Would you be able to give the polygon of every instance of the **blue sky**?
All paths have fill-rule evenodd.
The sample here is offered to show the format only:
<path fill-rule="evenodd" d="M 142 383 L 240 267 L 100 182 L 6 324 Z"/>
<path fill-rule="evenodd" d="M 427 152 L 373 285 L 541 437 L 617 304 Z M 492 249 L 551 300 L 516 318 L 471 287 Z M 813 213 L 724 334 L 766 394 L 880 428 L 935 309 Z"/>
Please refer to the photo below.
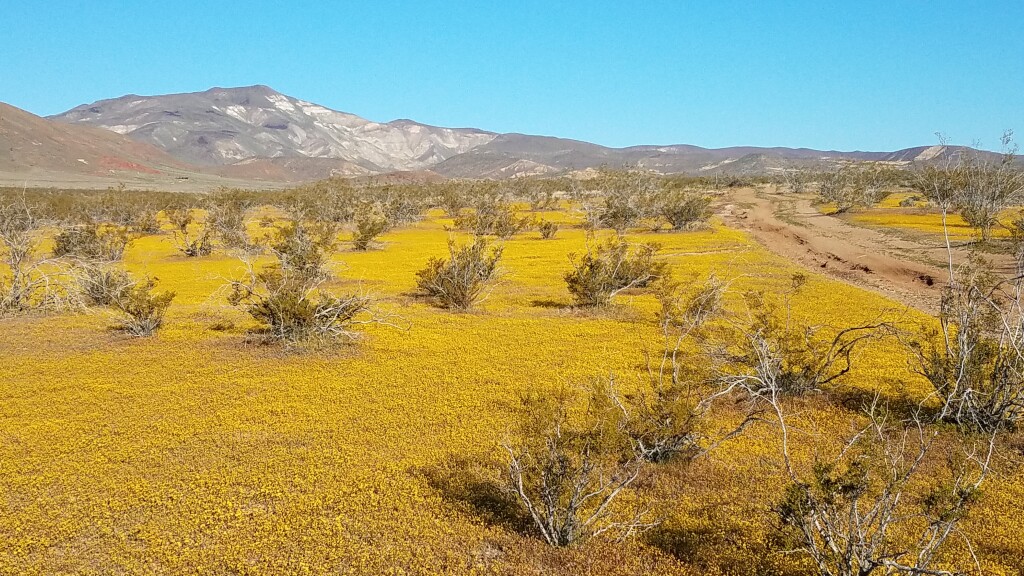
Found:
<path fill-rule="evenodd" d="M 936 143 L 935 132 L 944 132 L 953 142 L 996 147 L 1002 130 L 1015 127 L 1024 138 L 1024 3 L 1020 1 L 808 1 L 480 2 L 307 2 L 1 1 L 4 32 L 0 37 L 0 100 L 42 115 L 60 112 L 79 104 L 122 95 L 199 91 L 210 87 L 266 84 L 286 94 L 380 121 L 404 117 L 431 124 L 561 136 L 612 145 L 687 143 L 705 146 L 770 145 L 848 150 L 888 150 Z"/>

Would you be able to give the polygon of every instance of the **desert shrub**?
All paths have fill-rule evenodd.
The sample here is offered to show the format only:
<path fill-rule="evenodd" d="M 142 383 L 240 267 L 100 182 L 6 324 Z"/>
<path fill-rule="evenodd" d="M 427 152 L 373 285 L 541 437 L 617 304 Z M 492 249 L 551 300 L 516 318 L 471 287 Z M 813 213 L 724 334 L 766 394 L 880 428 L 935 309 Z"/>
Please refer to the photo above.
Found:
<path fill-rule="evenodd" d="M 875 163 L 849 164 L 837 171 L 823 175 L 819 184 L 818 198 L 821 202 L 835 204 L 837 214 L 859 207 L 872 206 L 885 198 L 900 177 L 893 168 Z"/>
<path fill-rule="evenodd" d="M 591 242 L 586 253 L 581 255 L 569 254 L 573 269 L 565 275 L 566 284 L 577 305 L 589 307 L 607 305 L 613 296 L 628 288 L 644 287 L 666 273 L 668 264 L 654 260 L 658 247 L 653 244 L 645 244 L 633 245 L 621 237 L 613 236 L 603 243 L 595 245 Z"/>
<path fill-rule="evenodd" d="M 380 235 L 387 231 L 390 227 L 388 220 L 381 214 L 375 211 L 366 210 L 359 213 L 355 220 L 356 224 L 352 240 L 355 250 L 367 250 L 375 239 Z"/>
<path fill-rule="evenodd" d="M 428 261 L 426 267 L 417 273 L 417 286 L 420 291 L 442 307 L 456 309 L 468 309 L 481 300 L 497 275 L 499 262 L 502 254 L 501 245 L 492 248 L 488 240 L 477 236 L 471 244 L 459 247 L 452 238 L 448 244 L 449 255 L 448 259 L 433 257 Z"/>
<path fill-rule="evenodd" d="M 1017 205 L 1024 201 L 1024 173 L 1017 164 L 1017 149 L 1012 140 L 1012 132 L 1006 132 L 1001 139 L 1005 152 L 995 162 L 978 153 L 961 154 L 958 164 L 945 174 L 953 179 L 957 190 L 955 198 L 956 205 L 965 221 L 971 226 L 979 229 L 983 241 L 990 240 L 991 231 L 999 222 L 998 218 L 1001 211 L 1010 206 Z"/>
<path fill-rule="evenodd" d="M 296 273 L 300 276 L 314 281 L 326 279 L 330 276 L 327 266 L 330 254 L 336 248 L 338 231 L 335 223 L 327 222 L 306 223 L 298 220 L 291 220 L 276 228 L 275 233 L 269 238 L 268 247 L 271 253 L 276 256 L 282 268 Z"/>
<path fill-rule="evenodd" d="M 470 203 L 469 196 L 464 187 L 463 183 L 455 181 L 449 181 L 443 184 L 439 192 L 437 202 L 440 207 L 449 217 L 456 218 L 461 214 L 462 210 L 469 207 Z"/>
<path fill-rule="evenodd" d="M 187 257 L 199 257 L 208 255 L 213 251 L 212 234 L 207 222 L 196 222 L 193 210 L 189 208 L 172 208 L 164 210 L 165 216 L 173 227 L 173 240 L 178 250 Z"/>
<path fill-rule="evenodd" d="M 266 335 L 273 340 L 293 343 L 313 339 L 356 338 L 355 326 L 373 321 L 371 306 L 373 300 L 368 296 L 353 294 L 336 296 L 320 289 L 322 279 L 311 277 L 300 270 L 291 269 L 275 264 L 257 272 L 250 269 L 248 277 L 242 280 L 232 282 L 228 301 L 231 305 L 241 308 L 264 327 Z"/>
<path fill-rule="evenodd" d="M 602 169 L 592 183 L 602 194 L 604 201 L 597 218 L 599 224 L 621 233 L 639 224 L 642 219 L 657 216 L 658 198 L 662 193 L 663 188 L 661 180 L 652 172 L 634 167 L 628 167 L 623 170 L 614 170 Z"/>
<path fill-rule="evenodd" d="M 842 328 L 805 325 L 794 320 L 790 298 L 800 292 L 807 278 L 799 273 L 793 276 L 791 289 L 779 297 L 772 297 L 763 292 L 748 292 L 744 296 L 747 307 L 747 319 L 735 324 L 726 349 L 716 352 L 725 365 L 726 380 L 743 386 L 756 395 L 774 396 L 799 394 L 819 390 L 849 373 L 853 367 L 856 350 L 865 343 L 893 334 L 895 330 L 890 323 L 880 319 L 874 322 Z"/>
<path fill-rule="evenodd" d="M 390 225 L 395 226 L 414 222 L 420 219 L 423 213 L 429 206 L 429 195 L 418 187 L 410 186 L 393 186 L 389 185 L 371 189 L 367 197 Z"/>
<path fill-rule="evenodd" d="M 57 257 L 70 256 L 87 259 L 106 261 L 120 261 L 124 252 L 133 239 L 132 235 L 128 229 L 111 225 L 101 225 L 93 223 L 65 228 L 55 235 L 54 240 L 53 254 Z"/>
<path fill-rule="evenodd" d="M 246 227 L 246 216 L 250 206 L 243 200 L 229 193 L 222 193 L 213 197 L 207 209 L 207 215 L 204 225 L 211 235 L 219 241 L 223 247 L 234 250 L 240 250 L 250 252 L 255 250 L 255 243 L 250 240 Z"/>
<path fill-rule="evenodd" d="M 749 402 L 740 387 L 730 384 L 724 387 L 715 385 L 710 364 L 703 351 L 710 321 L 722 314 L 721 304 L 724 286 L 713 277 L 683 294 L 682 285 L 663 279 L 658 288 L 661 310 L 659 317 L 663 338 L 662 353 L 654 358 L 646 356 L 646 381 L 639 384 L 633 392 L 624 395 L 619 391 L 614 378 L 599 382 L 592 394 L 591 404 L 603 422 L 612 423 L 629 445 L 624 450 L 650 462 L 661 463 L 676 458 L 694 459 L 709 452 L 724 442 L 742 433 L 747 426 L 759 420 L 762 409 L 756 402 Z M 736 425 L 717 428 L 710 425 L 709 413 L 723 406 L 734 406 L 743 405 L 745 413 Z"/>
<path fill-rule="evenodd" d="M 137 281 L 119 291 L 113 302 L 114 307 L 122 314 L 119 324 L 120 329 L 134 336 L 148 336 L 153 334 L 162 326 L 165 314 L 175 296 L 175 292 L 168 292 L 158 293 L 154 291 L 157 282 L 153 279 L 148 279 L 144 281 Z"/>
<path fill-rule="evenodd" d="M 548 210 L 556 208 L 558 203 L 559 181 L 546 179 L 542 180 L 534 180 L 522 178 L 518 180 L 522 196 L 530 202 L 531 209 L 535 211 Z"/>
<path fill-rule="evenodd" d="M 550 239 L 554 238 L 559 229 L 559 225 L 557 223 L 546 220 L 538 223 L 538 229 L 542 238 L 545 239 Z"/>
<path fill-rule="evenodd" d="M 910 346 L 919 361 L 917 370 L 930 383 L 942 405 L 939 417 L 968 429 L 986 431 L 1016 427 L 1024 418 L 1024 335 L 1020 330 L 1022 316 L 1021 299 L 1022 280 L 1019 274 L 1008 285 L 999 280 L 987 262 L 974 258 L 956 268 L 950 282 L 943 290 L 938 316 L 939 328 L 925 329 L 923 338 L 911 342 Z"/>
<path fill-rule="evenodd" d="M 706 224 L 711 216 L 711 198 L 698 192 L 688 192 L 679 191 L 668 194 L 660 200 L 659 213 L 675 230 L 692 229 Z"/>
<path fill-rule="evenodd" d="M 796 194 L 801 194 L 806 191 L 808 184 L 810 184 L 812 176 L 809 171 L 793 168 L 787 168 L 780 171 L 779 178 L 781 186 L 790 192 Z"/>
<path fill-rule="evenodd" d="M 970 442 L 964 439 L 965 454 L 954 463 L 955 451 L 944 451 L 942 458 L 951 461 L 946 470 L 926 465 L 931 454 L 940 450 L 935 444 L 935 435 L 926 431 L 920 421 L 890 422 L 890 417 L 879 413 L 877 401 L 868 408 L 869 424 L 847 439 L 833 460 L 816 455 L 810 473 L 802 473 L 787 465 L 791 482 L 774 508 L 784 546 L 809 557 L 820 574 L 840 576 L 867 576 L 871 574 L 955 574 L 938 563 L 951 535 L 967 538 L 957 528 L 978 498 L 980 486 L 988 471 L 993 445 L 970 447 Z M 923 479 L 931 480 L 932 488 L 922 488 Z"/>
<path fill-rule="evenodd" d="M 107 263 L 101 263 L 84 261 L 77 264 L 73 273 L 79 291 L 86 304 L 100 306 L 114 306 L 123 295 L 125 291 L 133 286 L 134 281 L 128 273 Z"/>
<path fill-rule="evenodd" d="M 919 195 L 911 195 L 904 198 L 900 201 L 899 205 L 900 207 L 909 208 L 917 207 L 926 201 L 924 197 Z"/>
<path fill-rule="evenodd" d="M 563 397 L 556 400 L 531 398 L 524 401 L 524 423 L 519 444 L 505 444 L 509 457 L 506 480 L 508 490 L 517 497 L 525 508 L 542 538 L 551 546 L 569 546 L 600 535 L 613 536 L 620 541 L 657 524 L 657 520 L 647 518 L 648 510 L 620 506 L 619 496 L 640 477 L 643 461 L 634 455 L 625 455 L 619 452 L 617 439 L 607 437 L 608 428 L 593 418 L 583 418 L 584 423 L 570 423 L 568 400 Z"/>
<path fill-rule="evenodd" d="M 22 197 L 20 202 L 9 204 L 0 204 L 0 253 L 7 270 L 0 269 L 0 316 L 22 312 L 32 309 L 62 309 L 76 307 L 78 303 L 74 292 L 67 287 L 68 281 L 65 268 L 60 262 L 41 257 L 39 235 L 44 223 Z"/>
<path fill-rule="evenodd" d="M 509 238 L 520 232 L 529 225 L 530 221 L 529 217 L 519 218 L 511 204 L 501 201 L 477 201 L 473 210 L 463 210 L 455 220 L 455 226 L 460 229 L 470 231 L 478 236 L 493 235 L 503 239 Z"/>

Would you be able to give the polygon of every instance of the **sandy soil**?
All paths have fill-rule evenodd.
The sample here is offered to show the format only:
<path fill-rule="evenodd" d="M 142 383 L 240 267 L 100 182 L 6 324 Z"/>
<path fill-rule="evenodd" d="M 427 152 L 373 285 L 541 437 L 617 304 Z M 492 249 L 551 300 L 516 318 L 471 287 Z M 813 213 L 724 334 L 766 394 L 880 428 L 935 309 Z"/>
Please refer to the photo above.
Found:
<path fill-rule="evenodd" d="M 770 250 L 814 270 L 844 281 L 882 293 L 912 307 L 931 312 L 937 307 L 941 288 L 949 277 L 947 248 L 940 238 L 933 240 L 918 240 L 898 237 L 875 230 L 849 224 L 842 219 L 821 214 L 813 205 L 810 197 L 776 193 L 769 190 L 746 188 L 732 191 L 720 213 L 727 224 L 747 231 Z M 954 261 L 959 262 L 967 256 L 970 247 L 962 243 L 952 247 Z M 1009 257 L 1000 257 L 994 263 L 1000 268 L 1010 266 Z"/>

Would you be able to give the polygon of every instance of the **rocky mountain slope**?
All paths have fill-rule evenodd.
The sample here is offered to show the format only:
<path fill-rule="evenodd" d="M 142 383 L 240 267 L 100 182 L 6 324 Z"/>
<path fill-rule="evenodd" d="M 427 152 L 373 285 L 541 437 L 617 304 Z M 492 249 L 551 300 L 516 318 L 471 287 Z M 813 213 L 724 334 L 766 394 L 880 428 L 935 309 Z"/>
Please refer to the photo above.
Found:
<path fill-rule="evenodd" d="M 45 171 L 98 175 L 103 175 L 115 172 L 131 172 L 155 174 L 168 169 L 177 170 L 184 168 L 183 163 L 157 147 L 96 127 L 69 125 L 52 122 L 7 104 L 0 103 L 0 171 L 27 173 Z"/>

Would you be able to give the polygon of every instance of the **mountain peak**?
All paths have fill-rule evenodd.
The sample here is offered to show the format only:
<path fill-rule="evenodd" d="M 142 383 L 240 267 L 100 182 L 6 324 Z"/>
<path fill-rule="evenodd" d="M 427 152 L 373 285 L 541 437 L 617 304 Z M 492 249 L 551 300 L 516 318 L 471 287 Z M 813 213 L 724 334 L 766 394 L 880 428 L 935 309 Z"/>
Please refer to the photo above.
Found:
<path fill-rule="evenodd" d="M 309 158 L 343 160 L 365 173 L 423 169 L 492 140 L 495 134 L 477 130 L 450 130 L 404 121 L 396 123 L 379 123 L 282 94 L 265 85 L 232 88 L 214 87 L 202 92 L 153 96 L 126 97 L 79 106 L 52 119 L 102 127 L 157 146 L 188 162 L 204 165 L 224 165 L 257 159 L 280 158 Z"/>

